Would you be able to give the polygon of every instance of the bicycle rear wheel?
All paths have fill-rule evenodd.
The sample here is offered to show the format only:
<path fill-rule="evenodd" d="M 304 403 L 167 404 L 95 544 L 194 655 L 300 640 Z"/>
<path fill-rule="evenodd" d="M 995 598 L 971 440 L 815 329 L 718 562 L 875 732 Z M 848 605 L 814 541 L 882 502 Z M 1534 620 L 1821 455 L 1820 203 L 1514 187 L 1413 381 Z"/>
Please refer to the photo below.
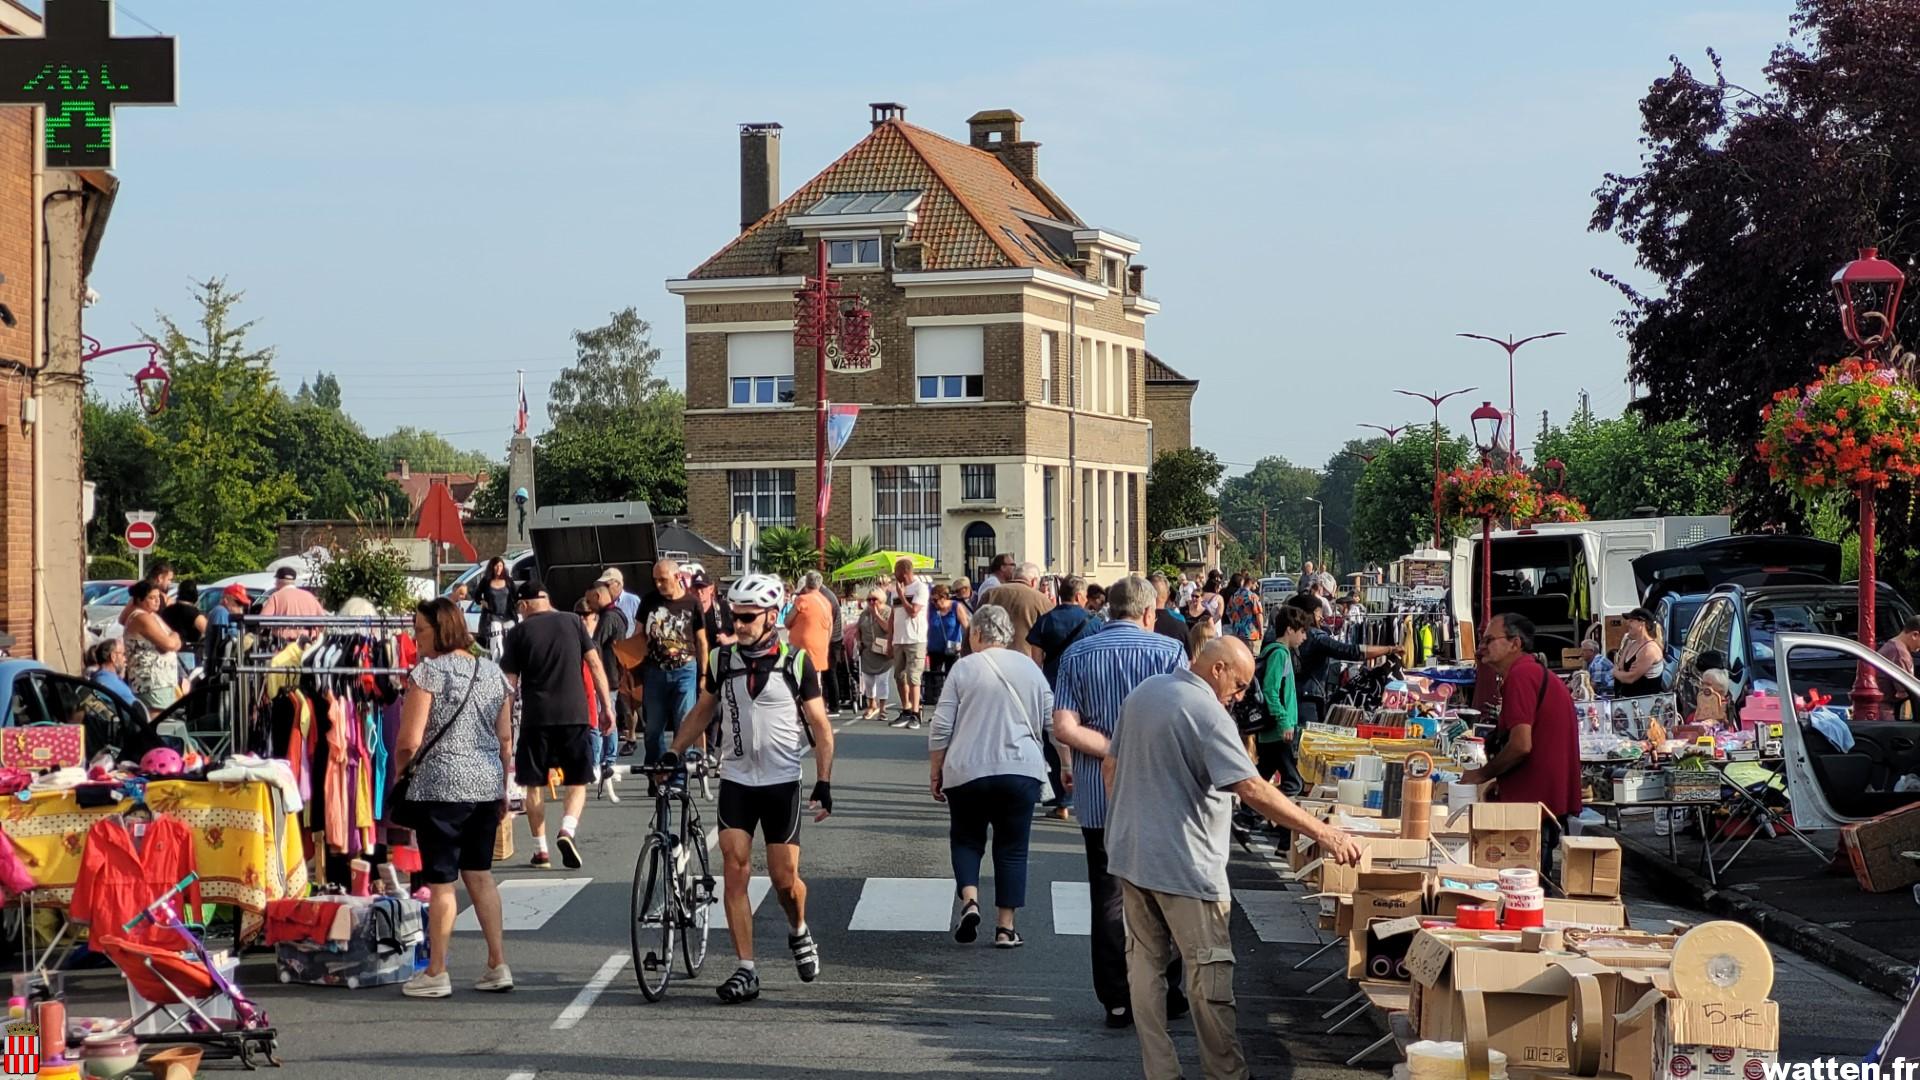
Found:
<path fill-rule="evenodd" d="M 683 863 L 681 895 L 685 906 L 685 929 L 681 936 L 681 949 L 687 975 L 690 979 L 698 974 L 707 954 L 712 905 L 716 903 L 715 882 L 710 872 L 708 851 L 703 837 L 696 833 L 689 842 L 689 856 Z"/>
<path fill-rule="evenodd" d="M 649 839 L 643 847 L 636 864 L 630 915 L 631 944 L 634 967 L 642 992 L 648 1001 L 657 1001 L 665 996 L 671 976 L 675 924 L 679 916 L 672 852 L 655 837 Z"/>

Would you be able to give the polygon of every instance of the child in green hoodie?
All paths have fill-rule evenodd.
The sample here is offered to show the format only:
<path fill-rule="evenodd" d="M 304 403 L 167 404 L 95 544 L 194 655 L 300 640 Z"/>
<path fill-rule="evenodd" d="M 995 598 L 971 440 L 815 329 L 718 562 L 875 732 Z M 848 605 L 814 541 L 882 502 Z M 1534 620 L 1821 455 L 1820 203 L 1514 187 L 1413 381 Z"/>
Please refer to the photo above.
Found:
<path fill-rule="evenodd" d="M 1305 612 L 1290 606 L 1281 606 L 1273 619 L 1273 634 L 1260 656 L 1263 670 L 1260 690 L 1266 712 L 1275 722 L 1271 729 L 1258 736 L 1258 770 L 1277 784 L 1286 796 L 1297 796 L 1304 786 L 1297 770 L 1298 714 L 1293 652 L 1305 639 L 1312 620 Z"/>

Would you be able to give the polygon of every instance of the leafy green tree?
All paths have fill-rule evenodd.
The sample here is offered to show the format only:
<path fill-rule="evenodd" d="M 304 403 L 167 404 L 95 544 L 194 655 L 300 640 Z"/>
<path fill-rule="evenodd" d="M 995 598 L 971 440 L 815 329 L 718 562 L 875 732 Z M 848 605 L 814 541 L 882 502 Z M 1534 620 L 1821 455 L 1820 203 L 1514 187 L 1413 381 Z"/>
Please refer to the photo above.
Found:
<path fill-rule="evenodd" d="M 1387 448 L 1388 441 L 1380 437 L 1350 440 L 1322 467 L 1319 497 L 1324 501 L 1328 560 L 1335 565 L 1355 570 L 1360 569 L 1354 558 L 1353 521 L 1354 490 L 1365 470 L 1368 458 L 1375 458 Z"/>
<path fill-rule="evenodd" d="M 1412 429 L 1394 443 L 1384 447 L 1355 484 L 1352 507 L 1353 555 L 1360 560 L 1382 563 L 1431 544 L 1433 530 L 1434 432 L 1430 425 Z M 1466 463 L 1469 453 L 1466 440 L 1440 432 L 1441 468 L 1450 470 Z"/>
<path fill-rule="evenodd" d="M 685 399 L 678 391 L 666 390 L 639 410 L 607 415 L 592 422 L 570 422 L 554 426 L 538 438 L 535 472 L 540 502 L 545 505 L 644 499 L 656 514 L 673 515 L 686 513 L 685 441 L 682 420 Z"/>
<path fill-rule="evenodd" d="M 756 567 L 762 572 L 775 575 L 791 583 L 802 573 L 817 566 L 819 557 L 811 530 L 795 527 L 769 526 L 760 530 L 754 553 Z"/>
<path fill-rule="evenodd" d="M 877 547 L 871 534 L 848 540 L 835 536 L 829 536 L 827 542 L 827 563 L 829 570 L 836 569 L 873 553 Z"/>
<path fill-rule="evenodd" d="M 159 480 L 156 438 L 143 412 L 130 402 L 111 406 L 90 394 L 83 406 L 82 441 L 85 477 L 95 483 L 95 515 L 87 530 L 89 551 L 118 555 L 126 551 L 120 537 L 126 523 L 125 511 L 158 509 Z"/>
<path fill-rule="evenodd" d="M 473 516 L 477 518 L 498 519 L 507 517 L 509 498 L 507 465 L 501 464 L 489 473 L 486 481 L 475 490 L 473 505 Z"/>
<path fill-rule="evenodd" d="M 666 391 L 666 383 L 652 374 L 661 352 L 650 341 L 651 327 L 632 306 L 611 315 L 608 325 L 573 333 L 577 360 L 550 385 L 548 411 L 554 426 L 620 416 L 640 410 Z"/>
<path fill-rule="evenodd" d="M 1599 420 L 1588 411 L 1578 413 L 1565 428 L 1554 428 L 1536 442 L 1534 465 L 1557 458 L 1567 466 L 1565 492 L 1584 503 L 1593 519 L 1628 518 L 1644 506 L 1664 515 L 1719 514 L 1727 511 L 1730 500 L 1729 482 L 1734 466 L 1734 455 L 1709 441 L 1690 419 L 1656 422 L 1634 415 Z"/>
<path fill-rule="evenodd" d="M 1288 560 L 1287 565 L 1298 569 L 1303 550 L 1312 550 L 1315 534 L 1316 509 L 1308 497 L 1318 497 L 1322 479 L 1314 470 L 1293 465 L 1281 457 L 1270 456 L 1257 461 L 1249 472 L 1227 479 L 1220 487 L 1219 512 L 1221 519 L 1244 547 L 1250 563 L 1258 569 L 1262 544 L 1261 536 L 1262 508 L 1267 509 L 1268 558 L 1276 567 L 1282 557 Z"/>
<path fill-rule="evenodd" d="M 397 485 L 386 477 L 387 463 L 376 445 L 348 415 L 316 403 L 304 405 L 283 401 L 279 403 L 274 450 L 278 463 L 293 476 L 306 501 L 300 512 L 309 519 L 353 519 L 369 521 L 405 521 L 410 508 L 406 496 Z"/>
<path fill-rule="evenodd" d="M 429 430 L 408 426 L 403 426 L 374 440 L 388 469 L 394 468 L 398 461 L 405 460 L 413 471 L 475 474 L 493 471 L 495 467 L 484 452 L 460 450 L 441 435 Z M 504 474 L 504 464 L 498 469 Z"/>
<path fill-rule="evenodd" d="M 1147 483 L 1147 527 L 1151 562 L 1180 562 L 1184 554 L 1177 545 L 1165 545 L 1158 538 L 1169 529 L 1208 524 L 1219 514 L 1219 501 L 1216 493 L 1224 468 L 1212 452 L 1196 447 L 1160 453 L 1150 468 Z"/>
<path fill-rule="evenodd" d="M 362 536 L 345 548 L 334 552 L 331 560 L 316 568 L 315 593 L 329 610 L 337 610 L 350 599 L 357 597 L 370 601 L 380 610 L 392 613 L 410 609 L 413 595 L 409 585 L 406 558 L 393 547 L 374 544 Z"/>
<path fill-rule="evenodd" d="M 271 348 L 254 349 L 246 339 L 253 323 L 233 321 L 233 312 L 244 295 L 229 288 L 224 279 L 214 278 L 194 286 L 193 295 L 199 311 L 187 329 L 159 312 L 160 332 L 146 335 L 159 346 L 171 378 L 168 408 L 155 419 L 161 550 L 186 575 L 253 570 L 264 564 L 273 548 L 275 525 L 304 501 L 292 474 L 280 465 L 274 451 L 280 394 L 273 381 Z"/>
<path fill-rule="evenodd" d="M 342 403 L 341 386 L 336 376 L 329 372 L 321 371 L 316 376 L 312 383 L 302 382 L 293 399 L 296 404 L 316 406 L 323 409 L 340 411 Z"/>

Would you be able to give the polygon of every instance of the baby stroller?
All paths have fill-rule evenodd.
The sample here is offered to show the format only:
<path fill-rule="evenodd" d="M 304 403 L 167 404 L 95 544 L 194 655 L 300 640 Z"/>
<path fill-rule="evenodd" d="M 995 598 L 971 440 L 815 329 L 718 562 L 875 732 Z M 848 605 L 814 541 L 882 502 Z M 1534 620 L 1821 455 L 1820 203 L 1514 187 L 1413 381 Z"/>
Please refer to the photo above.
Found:
<path fill-rule="evenodd" d="M 175 899 L 198 879 L 191 873 L 122 927 L 129 934 L 147 920 L 180 936 L 191 956 L 183 956 L 179 951 L 118 936 L 106 938 L 96 944 L 145 1000 L 157 1003 L 119 1028 L 120 1032 L 135 1031 L 141 1023 L 157 1016 L 166 1024 L 160 1032 L 134 1035 L 139 1044 L 192 1044 L 205 1048 L 209 1057 L 236 1058 L 249 1070 L 256 1069 L 259 1057 L 278 1067 L 276 1032 L 265 1013 L 220 973 L 200 939 L 182 921 Z M 218 1000 L 230 1004 L 234 1019 L 214 1018 L 207 1012 Z"/>

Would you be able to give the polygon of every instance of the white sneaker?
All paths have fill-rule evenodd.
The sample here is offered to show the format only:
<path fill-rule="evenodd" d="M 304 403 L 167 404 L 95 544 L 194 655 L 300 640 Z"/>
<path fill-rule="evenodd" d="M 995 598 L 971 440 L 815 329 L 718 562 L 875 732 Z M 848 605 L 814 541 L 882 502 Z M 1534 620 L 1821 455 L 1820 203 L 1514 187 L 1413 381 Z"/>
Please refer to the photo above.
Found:
<path fill-rule="evenodd" d="M 482 992 L 499 993 L 511 992 L 514 988 L 513 977 L 509 967 L 504 963 L 496 967 L 488 969 L 484 976 L 475 984 L 475 989 Z"/>
<path fill-rule="evenodd" d="M 445 998 L 451 996 L 452 990 L 450 975 L 444 972 L 437 976 L 428 975 L 425 971 L 414 975 L 402 988 L 403 996 L 415 998 Z"/>
<path fill-rule="evenodd" d="M 606 801 L 618 804 L 621 800 L 615 788 L 615 779 L 609 775 L 601 781 L 600 788 L 601 797 Z"/>

